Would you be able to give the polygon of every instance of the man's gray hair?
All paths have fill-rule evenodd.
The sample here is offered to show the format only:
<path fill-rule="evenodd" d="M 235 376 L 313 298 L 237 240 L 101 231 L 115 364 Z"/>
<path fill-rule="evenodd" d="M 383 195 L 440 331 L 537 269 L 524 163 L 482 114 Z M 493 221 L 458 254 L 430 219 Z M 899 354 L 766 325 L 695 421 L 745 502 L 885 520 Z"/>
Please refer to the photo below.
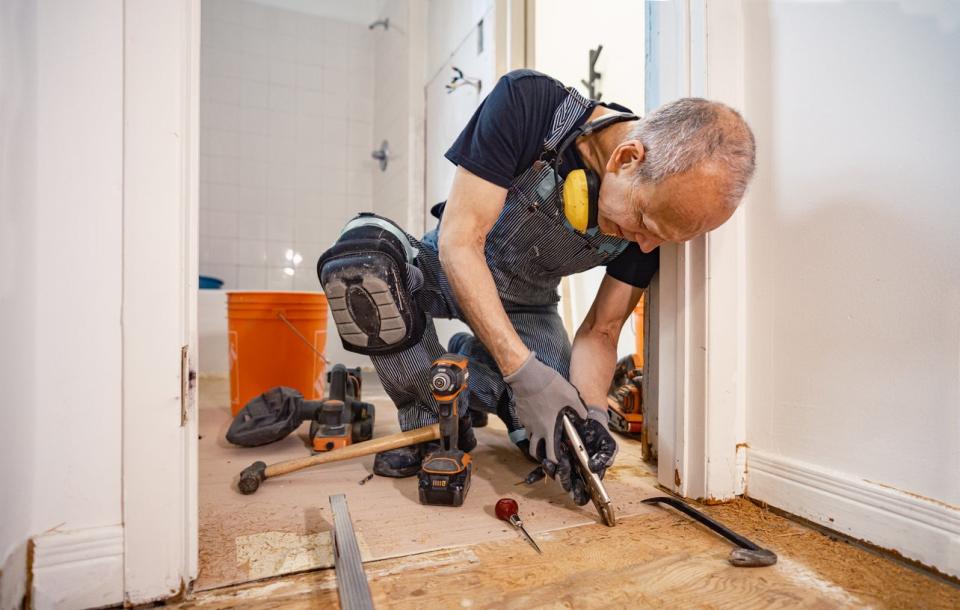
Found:
<path fill-rule="evenodd" d="M 755 141 L 751 130 L 739 113 L 724 104 L 699 98 L 684 98 L 666 104 L 647 116 L 631 130 L 629 138 L 639 140 L 645 148 L 645 156 L 637 177 L 637 181 L 656 184 L 670 176 L 688 171 L 705 162 L 713 164 L 727 176 L 726 201 L 728 206 L 735 207 L 741 199 L 755 168 Z"/>

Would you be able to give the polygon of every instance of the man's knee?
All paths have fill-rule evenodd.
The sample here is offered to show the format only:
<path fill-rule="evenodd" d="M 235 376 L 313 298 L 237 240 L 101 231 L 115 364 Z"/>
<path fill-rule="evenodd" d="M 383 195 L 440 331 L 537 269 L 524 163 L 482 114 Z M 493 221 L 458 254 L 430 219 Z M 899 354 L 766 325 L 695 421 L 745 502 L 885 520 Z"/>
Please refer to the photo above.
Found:
<path fill-rule="evenodd" d="M 371 355 L 392 353 L 406 349 L 419 341 L 424 331 L 426 316 L 414 299 L 414 293 L 422 284 L 422 274 L 412 264 L 418 252 L 404 232 L 388 220 L 371 214 L 362 214 L 347 223 L 336 243 L 322 255 L 318 262 L 317 270 L 344 348 L 357 353 Z"/>

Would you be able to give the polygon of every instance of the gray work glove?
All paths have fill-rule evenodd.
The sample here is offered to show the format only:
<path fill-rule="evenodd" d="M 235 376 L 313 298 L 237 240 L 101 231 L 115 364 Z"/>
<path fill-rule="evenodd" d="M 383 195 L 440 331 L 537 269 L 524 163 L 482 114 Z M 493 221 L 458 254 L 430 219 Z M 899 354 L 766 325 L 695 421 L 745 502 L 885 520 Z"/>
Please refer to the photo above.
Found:
<path fill-rule="evenodd" d="M 546 460 L 555 465 L 557 461 L 558 423 L 558 415 L 563 407 L 569 407 L 574 413 L 582 418 L 587 418 L 587 410 L 576 388 L 556 371 L 538 360 L 535 353 L 531 352 L 527 359 L 519 369 L 503 379 L 512 388 L 517 417 L 526 430 L 529 441 L 529 452 L 533 457 Z M 540 442 L 544 443 L 544 456 L 537 456 Z"/>
<path fill-rule="evenodd" d="M 529 485 L 541 480 L 548 474 L 557 480 L 578 506 L 591 501 L 587 484 L 579 469 L 575 466 L 578 460 L 572 449 L 562 437 L 562 423 L 559 418 L 565 413 L 570 419 L 584 444 L 589 456 L 588 467 L 602 479 L 606 471 L 613 463 L 618 452 L 618 445 L 607 429 L 607 416 L 602 410 L 591 407 L 587 407 L 591 415 L 586 419 L 579 417 L 572 409 L 564 408 L 558 416 L 556 444 L 558 460 L 555 464 L 543 459 L 542 444 L 539 453 L 541 465 L 533 470 L 526 478 L 524 482 Z"/>
<path fill-rule="evenodd" d="M 618 451 L 618 445 L 608 431 L 608 415 L 606 411 L 589 406 L 587 419 L 583 419 L 565 409 L 564 411 L 570 418 L 580 437 L 589 456 L 588 467 L 602 479 L 607 469 L 612 466 Z M 572 449 L 565 444 L 560 442 L 555 477 L 577 505 L 583 505 L 590 501 L 588 487 L 578 468 L 574 466 L 577 458 Z M 544 470 L 549 466 L 544 463 Z"/>

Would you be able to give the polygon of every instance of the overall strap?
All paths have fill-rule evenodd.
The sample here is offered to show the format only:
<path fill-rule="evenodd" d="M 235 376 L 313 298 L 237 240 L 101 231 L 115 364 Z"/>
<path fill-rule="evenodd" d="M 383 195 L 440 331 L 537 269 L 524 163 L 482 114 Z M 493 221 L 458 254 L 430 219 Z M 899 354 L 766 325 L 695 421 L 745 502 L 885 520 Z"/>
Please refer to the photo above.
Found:
<path fill-rule="evenodd" d="M 596 132 L 601 131 L 612 124 L 629 121 L 637 120 L 640 118 L 631 113 L 617 112 L 613 114 L 604 115 L 592 121 L 583 124 L 569 131 L 556 148 L 554 154 L 555 158 L 563 154 L 566 148 L 572 144 L 579 136 L 586 136 Z"/>
<path fill-rule="evenodd" d="M 544 155 L 550 155 L 556 151 L 558 146 L 565 137 L 578 123 L 581 117 L 597 104 L 586 98 L 575 89 L 569 86 L 567 96 L 554 112 L 551 128 L 543 143 Z"/>

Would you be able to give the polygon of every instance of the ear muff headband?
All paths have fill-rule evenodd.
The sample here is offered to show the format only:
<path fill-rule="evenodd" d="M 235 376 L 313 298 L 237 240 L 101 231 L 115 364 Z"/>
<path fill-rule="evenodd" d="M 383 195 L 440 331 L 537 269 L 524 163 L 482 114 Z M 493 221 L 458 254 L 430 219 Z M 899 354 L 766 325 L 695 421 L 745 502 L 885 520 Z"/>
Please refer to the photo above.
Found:
<path fill-rule="evenodd" d="M 565 179 L 561 193 L 561 199 L 565 216 L 569 224 L 576 230 L 583 233 L 597 226 L 600 180 L 596 173 L 588 169 L 579 169 L 570 171 Z M 559 182 L 558 161 L 563 153 L 579 136 L 592 134 L 616 123 L 639 119 L 636 115 L 625 113 L 618 113 L 601 117 L 574 130 L 564 139 L 558 148 L 554 162 L 554 169 Z"/>

